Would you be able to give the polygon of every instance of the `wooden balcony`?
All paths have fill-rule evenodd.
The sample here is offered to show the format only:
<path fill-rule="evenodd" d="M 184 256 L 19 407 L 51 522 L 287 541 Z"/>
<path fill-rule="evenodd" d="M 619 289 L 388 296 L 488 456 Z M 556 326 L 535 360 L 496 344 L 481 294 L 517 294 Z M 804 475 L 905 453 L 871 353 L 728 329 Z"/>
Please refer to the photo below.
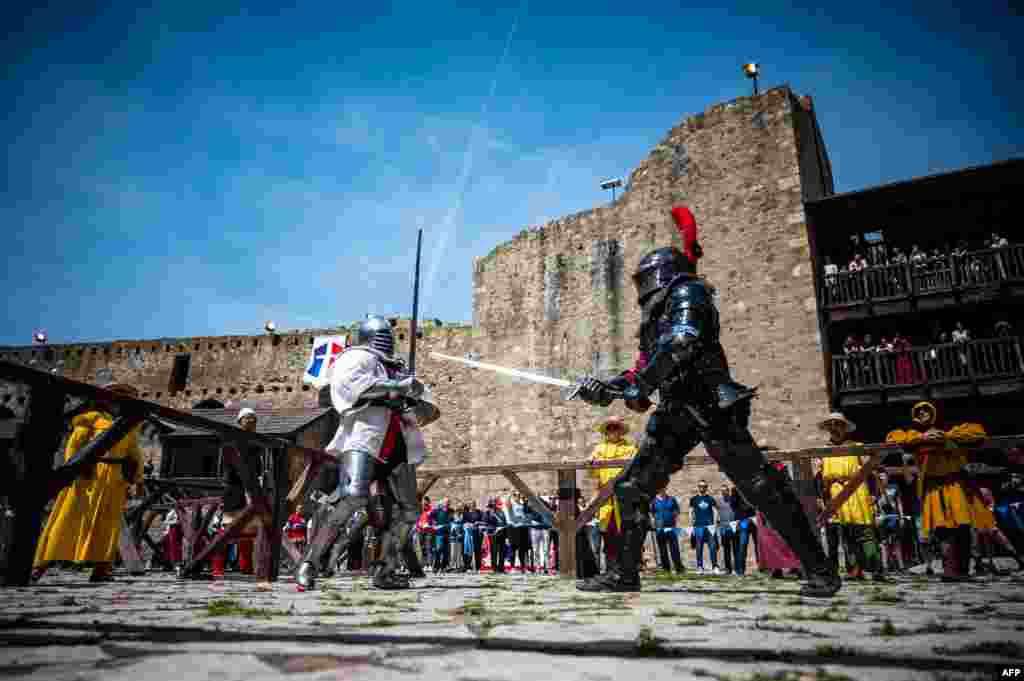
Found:
<path fill-rule="evenodd" d="M 1024 391 L 1024 358 L 1019 337 L 1004 337 L 957 344 L 948 344 L 914 347 L 902 352 L 862 352 L 833 357 L 832 372 L 834 395 L 840 407 L 855 405 L 871 405 L 912 402 L 928 399 L 945 399 L 976 396 L 996 396 Z"/>
<path fill-rule="evenodd" d="M 952 256 L 899 265 L 873 266 L 859 272 L 843 272 L 825 275 L 820 297 L 823 313 L 832 321 L 908 313 L 916 309 L 925 310 L 993 300 L 1005 295 L 1024 296 L 1024 243 L 1000 248 L 969 252 L 962 256 Z"/>

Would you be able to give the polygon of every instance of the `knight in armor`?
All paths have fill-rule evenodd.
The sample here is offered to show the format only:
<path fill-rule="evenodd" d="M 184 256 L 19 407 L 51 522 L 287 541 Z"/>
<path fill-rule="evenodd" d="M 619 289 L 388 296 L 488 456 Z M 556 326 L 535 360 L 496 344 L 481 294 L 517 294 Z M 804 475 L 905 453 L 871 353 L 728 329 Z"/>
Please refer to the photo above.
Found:
<path fill-rule="evenodd" d="M 337 358 L 330 377 L 330 403 L 340 413 L 341 423 L 326 452 L 338 458 L 341 478 L 339 499 L 325 519 L 318 523 L 308 550 L 298 570 L 296 581 L 301 590 L 313 590 L 325 551 L 335 543 L 357 511 L 366 511 L 369 522 L 380 531 L 383 563 L 372 575 L 372 586 L 383 589 L 409 588 L 408 576 L 398 573 L 402 550 L 407 543 L 418 513 L 415 467 L 425 459 L 426 451 L 420 428 L 436 420 L 440 415 L 425 386 L 407 372 L 401 359 L 395 356 L 395 343 L 390 323 L 385 318 L 370 315 L 359 327 L 355 344 Z M 381 490 L 386 502 L 369 507 L 371 484 Z"/>
<path fill-rule="evenodd" d="M 637 454 L 613 485 L 621 516 L 622 545 L 616 559 L 607 572 L 579 583 L 577 588 L 584 591 L 640 591 L 639 566 L 649 522 L 648 510 L 653 497 L 681 467 L 686 454 L 700 442 L 749 503 L 758 509 L 799 557 L 806 581 L 801 592 L 806 596 L 831 597 L 842 584 L 823 551 L 818 536 L 786 476 L 770 466 L 747 429 L 755 390 L 733 381 L 720 339 L 719 315 L 715 305 L 713 287 L 697 274 L 697 262 L 703 253 L 697 241 L 697 225 L 691 211 L 679 206 L 670 212 L 683 237 L 684 252 L 674 247 L 657 248 L 642 258 L 633 277 L 642 313 L 637 366 L 607 381 L 588 378 L 581 383 L 580 398 L 593 405 L 607 406 L 620 397 L 631 410 L 643 413 L 652 407 L 651 394 L 659 393 L 658 405 L 649 419 Z"/>

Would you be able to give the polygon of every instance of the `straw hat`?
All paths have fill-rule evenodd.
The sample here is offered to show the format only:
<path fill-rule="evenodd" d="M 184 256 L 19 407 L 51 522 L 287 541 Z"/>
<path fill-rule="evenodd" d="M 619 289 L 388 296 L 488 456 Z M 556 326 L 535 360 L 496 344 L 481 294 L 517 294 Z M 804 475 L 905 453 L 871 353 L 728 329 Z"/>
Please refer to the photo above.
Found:
<path fill-rule="evenodd" d="M 930 423 L 934 423 L 937 419 L 937 408 L 931 402 L 923 401 L 914 405 L 912 409 L 912 418 L 916 421 L 916 415 L 919 410 L 924 409 L 930 413 Z"/>
<path fill-rule="evenodd" d="M 819 429 L 827 431 L 829 424 L 836 422 L 840 422 L 845 424 L 848 432 L 852 432 L 856 430 L 856 424 L 848 419 L 841 412 L 832 412 L 824 419 L 819 424 Z"/>
<path fill-rule="evenodd" d="M 617 426 L 622 430 L 623 436 L 629 432 L 630 428 L 629 424 L 620 416 L 611 416 L 594 427 L 595 431 L 605 435 L 607 430 L 610 426 Z"/>

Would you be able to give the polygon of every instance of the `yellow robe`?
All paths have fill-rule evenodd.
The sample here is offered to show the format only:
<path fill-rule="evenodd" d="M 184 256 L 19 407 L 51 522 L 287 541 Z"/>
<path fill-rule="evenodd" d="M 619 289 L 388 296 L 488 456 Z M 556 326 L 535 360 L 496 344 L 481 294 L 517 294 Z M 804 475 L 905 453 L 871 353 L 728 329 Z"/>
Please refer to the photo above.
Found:
<path fill-rule="evenodd" d="M 121 528 L 121 521 L 130 485 L 143 482 L 143 458 L 138 446 L 138 434 L 141 426 L 137 426 L 109 450 L 103 457 L 111 459 L 132 458 L 136 466 L 133 480 L 125 480 L 122 467 L 118 464 L 97 464 L 96 479 L 92 487 L 90 514 L 77 543 L 75 560 L 81 562 L 111 562 L 117 557 Z M 103 413 L 95 423 L 97 432 L 102 432 L 112 426 L 112 419 Z"/>
<path fill-rule="evenodd" d="M 617 442 L 604 442 L 596 446 L 591 456 L 591 460 L 599 461 L 625 459 L 630 459 L 637 453 L 637 448 L 631 443 L 624 441 Z M 621 515 L 616 501 L 613 496 L 600 508 L 598 515 L 601 531 L 606 533 L 610 520 L 614 517 L 617 528 L 621 528 Z M 619 475 L 624 470 L 621 468 L 602 468 L 590 470 L 591 475 L 595 478 L 599 488 L 605 485 Z"/>
<path fill-rule="evenodd" d="M 863 464 L 859 456 L 823 457 L 821 471 L 823 484 L 827 486 L 830 497 L 834 498 L 840 493 L 847 483 L 861 468 Z M 836 512 L 836 519 L 841 524 L 849 524 L 875 526 L 876 522 L 875 510 L 866 484 L 861 484 Z M 863 446 L 862 443 L 847 441 L 841 446 Z"/>
<path fill-rule="evenodd" d="M 39 539 L 34 560 L 34 567 L 42 567 L 53 562 L 68 562 L 76 560 L 76 551 L 78 540 L 92 511 L 90 494 L 94 479 L 80 477 L 60 492 L 53 507 Z M 64 461 L 68 461 L 89 441 L 99 433 L 95 429 L 95 423 L 101 415 L 97 412 L 89 412 L 75 417 L 72 422 L 73 430 L 65 446 Z"/>
<path fill-rule="evenodd" d="M 927 538 L 933 529 L 945 528 L 952 529 L 962 525 L 971 525 L 972 519 L 970 503 L 962 483 L 949 477 L 959 475 L 967 462 L 966 452 L 962 447 L 976 444 L 985 439 L 986 433 L 980 424 L 967 423 L 958 426 L 943 434 L 944 442 L 928 442 L 922 433 L 914 429 L 892 431 L 885 441 L 915 449 L 914 454 L 921 471 L 918 483 L 918 494 L 922 502 L 922 534 Z"/>

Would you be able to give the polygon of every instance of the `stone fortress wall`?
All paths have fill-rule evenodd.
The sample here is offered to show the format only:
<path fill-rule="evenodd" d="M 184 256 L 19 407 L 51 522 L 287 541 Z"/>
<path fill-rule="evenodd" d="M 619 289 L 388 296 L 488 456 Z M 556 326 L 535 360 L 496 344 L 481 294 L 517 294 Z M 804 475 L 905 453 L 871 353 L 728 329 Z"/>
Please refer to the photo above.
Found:
<path fill-rule="evenodd" d="M 558 388 L 526 383 L 430 358 L 434 350 L 571 379 L 586 373 L 611 374 L 633 365 L 639 314 L 629 276 L 644 253 L 658 246 L 681 243 L 667 211 L 674 205 L 688 205 L 697 218 L 705 254 L 699 269 L 717 288 L 724 344 L 737 380 L 761 386 L 751 426 L 759 443 L 785 448 L 820 444 L 815 422 L 829 408 L 803 200 L 831 192 L 831 174 L 810 101 L 783 87 L 711 107 L 675 126 L 630 175 L 626 189 L 613 204 L 570 216 L 525 231 L 474 262 L 473 326 L 421 322 L 417 372 L 436 392 L 444 417 L 426 430 L 433 465 L 454 466 L 585 458 L 599 438 L 592 428 L 607 412 L 624 415 L 637 438 L 645 420 L 617 403 L 608 412 L 578 402 L 565 403 Z M 48 367 L 59 361 L 63 376 L 95 383 L 98 370 L 109 369 L 115 379 L 138 385 L 145 399 L 176 408 L 190 408 L 205 398 L 228 402 L 253 401 L 279 407 L 316 406 L 318 393 L 300 382 L 314 336 L 347 332 L 343 327 L 288 333 L 0 348 L 0 358 Z M 443 480 L 430 493 L 466 500 L 512 487 L 502 477 Z M 688 497 L 702 476 L 716 489 L 723 478 L 713 466 L 686 468 L 673 479 L 669 492 Z M 24 388 L 0 384 L 0 404 L 20 413 L 25 404 Z M 189 355 L 189 377 L 183 390 L 171 391 L 175 357 Z M 553 491 L 553 473 L 524 476 L 539 492 Z M 409 320 L 400 320 L 395 330 L 400 352 L 408 352 Z M 579 475 L 587 495 L 594 491 L 588 475 Z"/>

